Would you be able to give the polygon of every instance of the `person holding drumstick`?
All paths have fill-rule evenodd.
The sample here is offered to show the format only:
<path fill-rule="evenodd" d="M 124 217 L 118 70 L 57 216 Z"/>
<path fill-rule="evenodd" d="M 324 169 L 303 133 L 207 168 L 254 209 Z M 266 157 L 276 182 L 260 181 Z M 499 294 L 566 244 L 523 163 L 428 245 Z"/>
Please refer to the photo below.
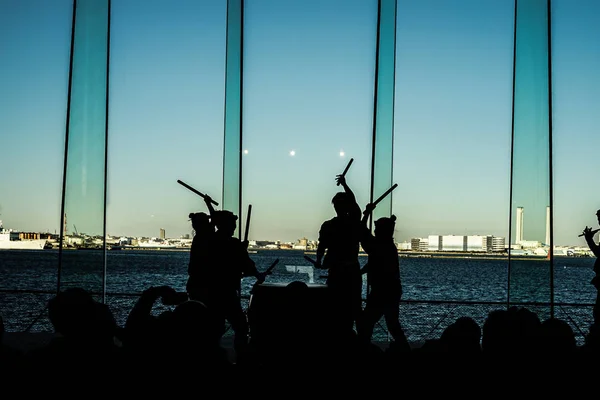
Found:
<path fill-rule="evenodd" d="M 583 231 L 579 236 L 584 236 L 584 237 L 589 248 L 592 252 L 596 258 L 593 269 L 596 275 L 594 277 L 591 282 L 597 290 L 600 288 L 600 283 L 598 275 L 600 271 L 600 245 L 595 243 L 593 237 L 600 229 L 596 229 L 594 230 L 590 227 L 586 226 Z M 596 301 L 593 311 L 594 325 L 595 325 L 599 322 L 597 317 L 600 312 L 600 299 L 597 294 Z M 596 216 L 600 225 L 600 210 L 597 209 Z"/>
<path fill-rule="evenodd" d="M 358 335 L 362 343 L 370 343 L 374 328 L 377 322 L 384 316 L 387 328 L 394 340 L 392 346 L 397 349 L 411 350 L 399 319 L 399 312 L 402 289 L 398 251 L 394 241 L 394 236 L 396 216 L 382 217 L 375 221 L 374 236 L 366 225 L 367 221 L 375 206 L 371 203 L 366 206 L 362 220 L 364 227 L 361 242 L 363 249 L 368 255 L 368 261 L 360 272 L 369 274 L 369 288 L 366 305 L 358 324 Z"/>
<path fill-rule="evenodd" d="M 361 211 L 354 194 L 347 184 L 343 173 L 336 176 L 336 182 L 344 188 L 344 192 L 339 192 L 334 195 L 332 201 L 336 216 L 322 223 L 319 232 L 319 237 L 316 257 L 315 268 L 328 269 L 328 277 L 326 283 L 330 289 L 335 310 L 336 324 L 343 335 L 352 335 L 354 331 L 354 325 L 362 311 L 362 278 L 360 270 L 360 263 L 358 258 L 360 247 L 361 223 Z"/>

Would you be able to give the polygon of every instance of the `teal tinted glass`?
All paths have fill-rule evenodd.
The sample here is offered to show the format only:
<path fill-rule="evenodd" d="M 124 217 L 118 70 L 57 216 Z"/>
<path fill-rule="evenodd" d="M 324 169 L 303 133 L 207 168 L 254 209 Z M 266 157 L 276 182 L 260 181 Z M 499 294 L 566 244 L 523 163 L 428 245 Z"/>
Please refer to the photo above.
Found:
<path fill-rule="evenodd" d="M 105 172 L 108 68 L 107 68 L 110 1 L 80 0 L 76 2 L 73 36 L 72 59 L 72 72 L 70 86 L 70 103 L 67 128 L 66 174 L 65 179 L 63 231 L 63 249 L 61 256 L 60 290 L 75 286 L 97 293 L 104 294 L 105 264 L 105 233 L 104 229 L 105 195 Z M 84 249 L 91 251 L 86 262 L 82 263 L 78 252 Z M 82 249 L 75 251 L 68 251 L 72 249 Z"/>
<path fill-rule="evenodd" d="M 241 129 L 242 107 L 243 44 L 242 37 L 244 4 L 243 0 L 227 0 L 227 7 L 225 89 L 225 112 L 223 170 L 223 200 L 222 209 L 229 210 L 239 217 L 241 222 L 243 216 L 240 208 L 241 196 L 240 188 L 241 172 L 241 147 L 242 133 Z M 238 223 L 236 236 L 240 233 L 240 223 Z"/>
<path fill-rule="evenodd" d="M 393 152 L 394 130 L 394 111 L 396 35 L 396 0 L 381 0 L 379 4 L 378 38 L 375 103 L 374 128 L 373 192 L 372 197 L 373 202 L 384 194 L 396 183 L 393 178 Z M 383 217 L 389 217 L 392 212 L 392 199 L 395 193 L 393 191 L 380 201 L 373 213 L 373 220 Z"/>
<path fill-rule="evenodd" d="M 512 189 L 511 208 L 511 247 L 509 293 L 509 303 L 530 302 L 538 302 L 547 303 L 551 301 L 551 274 L 549 258 L 550 240 L 550 176 L 549 157 L 550 153 L 549 106 L 548 9 L 546 0 L 516 1 L 516 22 L 514 82 L 514 109 L 511 180 Z"/>

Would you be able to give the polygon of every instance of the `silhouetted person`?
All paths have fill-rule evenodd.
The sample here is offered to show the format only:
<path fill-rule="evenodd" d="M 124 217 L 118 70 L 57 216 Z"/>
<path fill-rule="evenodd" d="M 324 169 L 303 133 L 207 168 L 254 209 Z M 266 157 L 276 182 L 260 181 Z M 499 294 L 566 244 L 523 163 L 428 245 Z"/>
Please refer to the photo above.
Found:
<path fill-rule="evenodd" d="M 482 348 L 483 354 L 498 357 L 518 356 L 529 355 L 538 352 L 540 346 L 539 341 L 541 324 L 538 315 L 527 309 L 513 306 L 506 310 L 495 310 L 489 313 L 483 326 L 482 331 Z"/>
<path fill-rule="evenodd" d="M 172 311 L 165 311 L 158 315 L 153 315 L 152 311 L 158 300 L 162 299 L 163 304 L 171 304 L 187 300 L 181 298 L 181 293 L 168 286 L 155 286 L 144 290 L 129 313 L 125 324 L 123 346 L 129 361 L 133 362 L 142 367 L 147 365 L 149 361 L 171 357 L 169 349 L 170 345 L 168 335 Z"/>
<path fill-rule="evenodd" d="M 95 301 L 90 293 L 81 288 L 69 288 L 49 300 L 48 307 L 49 318 L 58 336 L 47 345 L 32 352 L 33 363 L 37 367 L 43 369 L 57 364 L 75 370 L 91 366 L 98 363 L 115 361 L 120 352 L 114 341 L 118 326 L 107 305 Z"/>
<path fill-rule="evenodd" d="M 405 350 L 410 350 L 407 339 L 399 321 L 399 309 L 402 292 L 398 251 L 393 238 L 396 218 L 393 214 L 391 217 L 383 217 L 375 221 L 374 237 L 365 225 L 361 242 L 363 249 L 368 255 L 368 261 L 361 271 L 369 275 L 369 291 L 367 295 L 367 303 L 358 324 L 358 333 L 361 340 L 365 342 L 370 342 L 375 325 L 384 316 L 387 327 L 395 342 L 394 347 Z M 371 204 L 368 204 L 364 213 L 363 222 L 365 223 L 373 208 Z"/>
<path fill-rule="evenodd" d="M 338 175 L 335 180 L 344 187 L 344 192 L 339 192 L 333 196 L 332 202 L 337 216 L 324 222 L 320 227 L 315 267 L 328 269 L 328 277 L 326 282 L 331 292 L 336 316 L 339 320 L 339 329 L 351 335 L 355 324 L 362 310 L 362 279 L 358 257 L 360 246 L 360 237 L 362 228 L 361 221 L 361 211 L 351 190 L 346 183 L 344 176 Z"/>
<path fill-rule="evenodd" d="M 583 232 L 584 237 L 589 248 L 592 252 L 596 258 L 593 268 L 595 275 L 591 282 L 598 292 L 600 286 L 600 276 L 597 275 L 600 271 L 600 246 L 594 242 L 593 237 L 600 229 L 592 230 L 591 227 L 586 226 Z M 598 325 L 600 322 L 599 318 L 600 308 L 600 298 L 598 294 L 596 296 L 596 300 L 593 311 L 594 325 Z M 600 223 L 600 209 L 596 213 L 599 225 Z"/>
<path fill-rule="evenodd" d="M 306 283 L 298 281 L 293 281 L 278 290 L 278 294 L 276 298 L 269 296 L 268 288 L 257 287 L 253 295 L 249 316 L 251 324 L 251 343 L 257 361 L 264 366 L 291 367 L 299 365 L 305 365 L 310 362 L 316 362 L 315 353 L 319 344 L 323 342 L 321 335 L 322 327 L 315 325 L 311 318 L 314 312 L 308 305 L 310 301 L 310 290 Z M 259 290 L 264 290 L 262 295 Z M 265 309 L 271 312 L 265 313 Z"/>
<path fill-rule="evenodd" d="M 229 211 L 223 210 L 214 212 L 212 219 L 217 231 L 208 239 L 209 257 L 209 267 L 206 274 L 202 274 L 203 281 L 200 285 L 202 289 L 197 298 L 217 314 L 220 318 L 225 319 L 229 322 L 234 332 L 234 347 L 238 361 L 243 357 L 247 349 L 249 329 L 247 319 L 241 303 L 241 278 L 255 276 L 258 282 L 264 282 L 265 274 L 258 271 L 253 260 L 249 256 L 246 243 L 233 236 L 237 226 L 237 216 Z"/>
<path fill-rule="evenodd" d="M 553 355 L 574 353 L 577 349 L 576 339 L 573 331 L 570 325 L 563 320 L 555 318 L 550 318 L 542 322 L 540 329 L 540 349 L 544 354 Z"/>
<path fill-rule="evenodd" d="M 190 299 L 200 299 L 202 295 L 203 290 L 207 290 L 204 286 L 211 284 L 211 280 L 212 267 L 210 264 L 211 250 L 209 246 L 215 232 L 214 217 L 215 211 L 213 207 L 209 196 L 205 196 L 204 200 L 210 212 L 210 216 L 203 212 L 193 213 L 189 214 L 194 234 L 190 251 L 190 256 L 188 268 L 188 279 L 186 287 Z"/>
<path fill-rule="evenodd" d="M 198 369 L 209 372 L 221 372 L 222 368 L 231 368 L 232 364 L 229 360 L 226 350 L 221 346 L 220 341 L 223 333 L 222 326 L 222 320 L 209 309 L 204 303 L 193 300 L 188 300 L 178 305 L 169 317 L 167 330 L 168 334 L 170 353 L 175 357 L 171 359 L 181 365 L 187 365 L 190 370 Z"/>
<path fill-rule="evenodd" d="M 458 317 L 457 320 L 445 329 L 440 338 L 440 341 L 444 351 L 447 351 L 453 353 L 467 355 L 479 355 L 482 351 L 480 342 L 482 333 L 481 328 L 472 317 Z"/>

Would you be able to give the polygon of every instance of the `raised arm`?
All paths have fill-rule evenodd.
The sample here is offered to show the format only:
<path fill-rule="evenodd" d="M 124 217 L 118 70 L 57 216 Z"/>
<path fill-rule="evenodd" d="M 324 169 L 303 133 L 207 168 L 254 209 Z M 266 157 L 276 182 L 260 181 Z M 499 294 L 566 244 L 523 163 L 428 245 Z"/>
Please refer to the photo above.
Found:
<path fill-rule="evenodd" d="M 355 196 L 353 192 L 347 184 L 344 175 L 336 175 L 336 182 L 343 187 L 345 192 L 348 196 L 350 216 L 357 219 L 360 219 L 361 212 Z"/>
<path fill-rule="evenodd" d="M 360 239 L 361 245 L 363 249 L 367 254 L 371 253 L 374 245 L 375 239 L 371 232 L 367 226 L 367 222 L 369 217 L 372 213 L 372 211 L 375 207 L 372 203 L 368 203 L 363 213 L 363 217 L 361 221 L 361 230 Z M 366 274 L 366 269 L 362 272 Z"/>
<path fill-rule="evenodd" d="M 599 231 L 597 230 L 593 230 L 589 227 L 586 226 L 586 227 L 583 232 L 584 236 L 589 248 L 593 253 L 596 257 L 600 257 L 600 246 L 594 242 L 593 238 L 595 233 Z"/>
<path fill-rule="evenodd" d="M 214 219 L 215 214 L 215 210 L 212 203 L 212 199 L 210 196 L 206 195 L 203 197 L 206 205 L 209 211 L 210 219 L 210 225 L 212 229 L 213 232 L 215 228 L 215 217 Z"/>
<path fill-rule="evenodd" d="M 340 185 L 344 188 L 345 193 L 350 197 L 351 201 L 356 202 L 355 196 L 353 192 L 349 187 L 346 182 L 345 177 L 342 175 L 337 175 L 336 178 L 336 183 Z"/>
<path fill-rule="evenodd" d="M 157 300 L 163 296 L 176 291 L 168 286 L 156 286 L 145 289 L 128 315 L 125 325 L 125 328 L 129 330 L 139 328 L 144 328 L 148 319 L 153 318 L 152 313 L 153 307 Z"/>
<path fill-rule="evenodd" d="M 210 196 L 206 195 L 203 198 L 208 209 L 212 221 L 212 217 L 214 216 L 215 211 L 212 203 L 212 199 Z"/>
<path fill-rule="evenodd" d="M 372 203 L 368 203 L 366 206 L 364 211 L 363 212 L 363 216 L 361 222 L 364 226 L 365 226 L 375 207 Z"/>

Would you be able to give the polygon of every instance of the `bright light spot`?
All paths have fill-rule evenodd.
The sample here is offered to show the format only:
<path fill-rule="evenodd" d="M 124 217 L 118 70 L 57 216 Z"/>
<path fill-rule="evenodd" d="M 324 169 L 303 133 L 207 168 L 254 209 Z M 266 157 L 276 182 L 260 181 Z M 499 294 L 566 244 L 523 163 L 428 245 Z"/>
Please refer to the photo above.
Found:
<path fill-rule="evenodd" d="M 248 154 L 248 150 L 246 149 L 242 152 L 244 152 L 244 154 Z"/>
<path fill-rule="evenodd" d="M 345 156 L 345 152 L 344 151 L 340 151 L 339 155 L 341 156 L 339 157 L 344 157 Z"/>
<path fill-rule="evenodd" d="M 151 218 L 154 218 L 154 215 L 150 215 Z"/>
<path fill-rule="evenodd" d="M 293 150 L 291 150 L 289 154 L 291 155 L 289 156 L 295 156 L 296 152 Z"/>

